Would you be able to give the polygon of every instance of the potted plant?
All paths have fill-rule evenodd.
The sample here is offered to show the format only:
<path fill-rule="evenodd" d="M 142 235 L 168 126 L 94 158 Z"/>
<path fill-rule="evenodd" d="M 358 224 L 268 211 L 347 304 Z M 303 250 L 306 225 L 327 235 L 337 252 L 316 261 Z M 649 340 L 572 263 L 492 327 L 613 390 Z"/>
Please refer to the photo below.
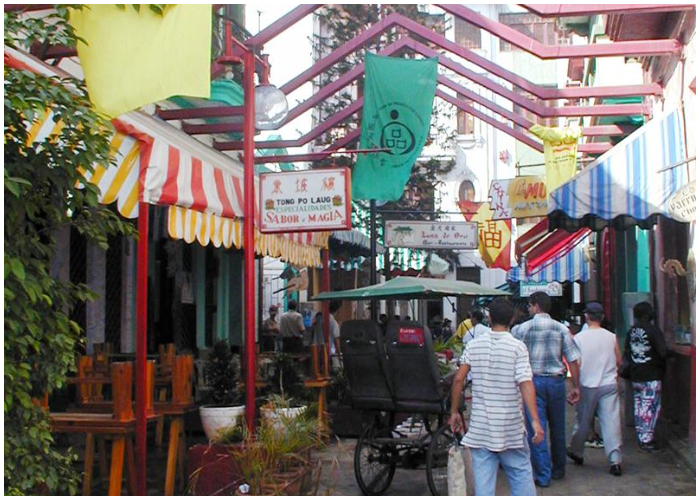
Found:
<path fill-rule="evenodd" d="M 249 435 L 243 425 L 239 432 L 232 429 L 230 433 L 234 439 L 243 438 L 240 443 L 227 445 L 212 445 L 202 448 L 197 465 L 190 469 L 189 492 L 196 495 L 289 495 L 314 494 L 314 483 L 317 489 L 320 478 L 320 464 L 312 463 L 311 450 L 324 444 L 321 435 L 317 432 L 315 416 L 308 411 L 290 417 L 279 411 L 279 421 L 263 420 L 254 435 Z M 268 403 L 274 411 L 281 410 L 279 398 L 274 398 Z M 221 433 L 222 439 L 228 433 Z M 279 424 L 284 429 L 280 433 Z"/>
<path fill-rule="evenodd" d="M 215 344 L 204 369 L 204 377 L 207 388 L 205 392 L 206 398 L 210 403 L 200 407 L 199 411 L 205 434 L 210 441 L 217 439 L 218 435 L 222 430 L 234 428 L 245 412 L 245 407 L 241 406 L 242 394 L 238 391 L 239 375 L 240 371 L 238 358 L 231 351 L 227 341 L 221 340 Z"/>
<path fill-rule="evenodd" d="M 245 485 L 244 491 L 251 495 L 301 495 L 310 493 L 313 486 L 313 470 L 320 470 L 312 464 L 311 450 L 323 445 L 322 437 L 318 432 L 316 420 L 312 410 L 307 407 L 303 410 L 287 406 L 288 402 L 279 397 L 269 399 L 267 409 L 277 415 L 277 419 L 263 419 L 255 436 L 247 436 L 242 445 L 231 449 L 231 456 L 241 471 L 240 485 Z M 293 412 L 284 411 L 291 409 L 297 410 Z"/>
<path fill-rule="evenodd" d="M 284 353 L 278 353 L 272 359 L 266 379 L 266 384 L 268 395 L 268 402 L 261 407 L 262 420 L 272 422 L 273 428 L 282 429 L 282 425 L 273 423 L 280 422 L 284 418 L 288 419 L 300 416 L 308 409 L 308 402 L 311 398 L 310 390 L 304 386 L 304 376 L 299 364 L 295 359 Z"/>

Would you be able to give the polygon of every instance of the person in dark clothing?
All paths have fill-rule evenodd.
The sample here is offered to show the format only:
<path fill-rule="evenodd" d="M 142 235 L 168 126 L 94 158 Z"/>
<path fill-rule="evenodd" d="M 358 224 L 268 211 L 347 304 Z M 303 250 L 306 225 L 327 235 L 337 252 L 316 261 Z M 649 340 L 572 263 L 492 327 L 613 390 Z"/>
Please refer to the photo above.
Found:
<path fill-rule="evenodd" d="M 633 307 L 634 324 L 628 332 L 625 342 L 625 357 L 629 365 L 629 376 L 634 392 L 634 407 L 635 425 L 638 444 L 640 450 L 648 452 L 657 450 L 658 446 L 654 439 L 655 428 L 661 409 L 661 391 L 665 370 L 665 360 L 667 356 L 667 348 L 663 334 L 657 326 L 652 323 L 654 315 L 652 306 L 647 302 L 641 302 Z"/>

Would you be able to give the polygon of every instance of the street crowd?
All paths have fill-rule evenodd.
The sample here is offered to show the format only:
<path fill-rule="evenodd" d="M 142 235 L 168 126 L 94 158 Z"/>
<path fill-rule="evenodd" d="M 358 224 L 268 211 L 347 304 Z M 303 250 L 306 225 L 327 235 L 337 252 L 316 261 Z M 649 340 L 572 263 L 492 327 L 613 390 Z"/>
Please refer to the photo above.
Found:
<path fill-rule="evenodd" d="M 583 466 L 585 445 L 599 447 L 601 441 L 593 429 L 597 419 L 609 467 L 609 474 L 622 476 L 620 393 L 618 387 L 618 376 L 630 379 L 634 390 L 634 412 L 637 443 L 641 452 L 653 452 L 659 448 L 654 438 L 654 431 L 661 407 L 660 398 L 666 348 L 662 333 L 653 323 L 654 313 L 650 303 L 642 302 L 634 307 L 634 324 L 627 333 L 623 353 L 619 347 L 616 335 L 603 327 L 604 309 L 600 303 L 590 301 L 584 309 L 586 323 L 578 334 L 572 335 L 568 327 L 550 317 L 551 299 L 545 292 L 536 292 L 528 298 L 530 318 L 521 322 L 516 319 L 516 310 L 510 300 L 499 298 L 490 303 L 487 315 L 491 328 L 482 324 L 483 316 L 478 310 L 462 325 L 464 348 L 452 389 L 451 428 L 457 434 L 465 431 L 458 407 L 466 380 L 470 379 L 472 384 L 472 409 L 469 424 L 460 444 L 469 448 L 477 495 L 494 495 L 499 464 L 507 475 L 512 495 L 536 495 L 535 485 L 546 489 L 552 481 L 565 478 L 567 457 L 578 466 Z M 567 403 L 576 406 L 576 423 L 568 444 L 565 414 Z M 567 392 L 566 375 L 571 375 Z"/>

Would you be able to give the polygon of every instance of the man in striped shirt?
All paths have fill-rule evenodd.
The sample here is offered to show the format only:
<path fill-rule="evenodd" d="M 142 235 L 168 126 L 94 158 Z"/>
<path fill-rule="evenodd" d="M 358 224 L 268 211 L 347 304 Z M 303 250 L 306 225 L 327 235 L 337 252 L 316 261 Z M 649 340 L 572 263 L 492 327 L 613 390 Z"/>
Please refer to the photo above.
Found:
<path fill-rule="evenodd" d="M 461 360 L 461 364 L 453 382 L 450 424 L 453 432 L 462 431 L 462 421 L 458 408 L 467 374 L 472 373 L 472 412 L 468 431 L 461 443 L 471 449 L 476 495 L 495 495 L 497 469 L 500 463 L 508 477 L 512 495 L 536 495 L 522 409 L 523 401 L 530 416 L 535 433 L 533 442 L 538 443 L 545 437 L 537 414 L 535 393 L 526 345 L 511 336 L 508 329 L 514 313 L 514 306 L 507 299 L 496 299 L 490 304 L 489 315 L 492 328 L 466 345 Z"/>

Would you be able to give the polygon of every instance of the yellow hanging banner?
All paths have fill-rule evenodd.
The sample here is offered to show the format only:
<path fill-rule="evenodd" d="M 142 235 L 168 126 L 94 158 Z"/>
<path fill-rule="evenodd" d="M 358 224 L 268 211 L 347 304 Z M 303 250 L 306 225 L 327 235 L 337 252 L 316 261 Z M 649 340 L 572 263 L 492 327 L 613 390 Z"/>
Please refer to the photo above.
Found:
<path fill-rule="evenodd" d="M 94 5 L 71 11 L 70 22 L 76 32 L 86 43 L 78 42 L 77 49 L 91 100 L 96 110 L 112 118 L 150 103 L 160 101 L 175 95 L 209 98 L 212 25 L 212 9 L 210 4 L 192 5 L 167 5 L 161 15 L 142 4 L 137 12 L 131 4 L 120 8 L 112 4 Z"/>
<path fill-rule="evenodd" d="M 529 129 L 530 133 L 541 139 L 544 144 L 544 149 L 547 193 L 551 193 L 575 175 L 576 169 L 577 139 L 582 135 L 579 127 L 547 127 L 535 124 Z"/>

